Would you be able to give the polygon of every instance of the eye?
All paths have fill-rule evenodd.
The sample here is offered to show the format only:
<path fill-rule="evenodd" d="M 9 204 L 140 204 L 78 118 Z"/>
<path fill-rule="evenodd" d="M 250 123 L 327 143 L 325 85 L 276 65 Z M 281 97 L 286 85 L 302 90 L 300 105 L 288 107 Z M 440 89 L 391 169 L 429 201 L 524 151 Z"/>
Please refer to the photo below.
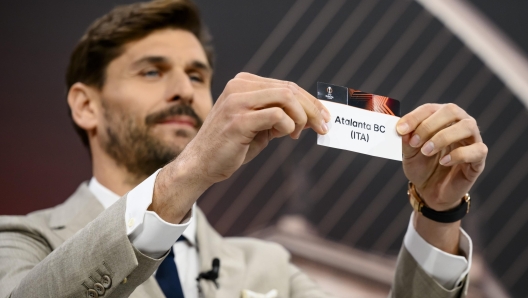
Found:
<path fill-rule="evenodd" d="M 190 80 L 193 81 L 201 83 L 205 82 L 204 81 L 204 79 L 202 75 L 198 73 L 190 73 L 189 76 Z"/>
<path fill-rule="evenodd" d="M 155 69 L 150 69 L 152 70 L 147 70 L 143 72 L 142 71 L 142 76 L 146 77 L 147 78 L 156 78 L 161 76 L 161 72 L 160 71 Z"/>

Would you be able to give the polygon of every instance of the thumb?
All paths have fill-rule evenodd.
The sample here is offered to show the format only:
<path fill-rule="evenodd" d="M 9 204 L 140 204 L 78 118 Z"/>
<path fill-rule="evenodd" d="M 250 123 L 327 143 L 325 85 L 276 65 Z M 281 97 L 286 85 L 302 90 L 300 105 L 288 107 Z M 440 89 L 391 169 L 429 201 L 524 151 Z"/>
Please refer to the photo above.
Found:
<path fill-rule="evenodd" d="M 406 159 L 414 157 L 419 151 L 420 149 L 420 147 L 415 148 L 410 146 L 409 144 L 412 134 L 413 133 L 409 133 L 407 134 L 402 136 L 402 150 L 403 158 Z"/>

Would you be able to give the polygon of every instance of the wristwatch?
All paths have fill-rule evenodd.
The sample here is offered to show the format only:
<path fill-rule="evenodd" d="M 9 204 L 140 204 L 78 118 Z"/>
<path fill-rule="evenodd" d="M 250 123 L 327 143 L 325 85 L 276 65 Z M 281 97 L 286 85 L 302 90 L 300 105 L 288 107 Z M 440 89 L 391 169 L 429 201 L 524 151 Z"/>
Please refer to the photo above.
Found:
<path fill-rule="evenodd" d="M 467 193 L 461 200 L 461 204 L 455 208 L 445 211 L 436 211 L 430 208 L 426 205 L 424 201 L 419 195 L 416 190 L 415 185 L 409 180 L 408 187 L 408 194 L 410 203 L 415 211 L 415 212 L 420 213 L 431 220 L 443 223 L 450 223 L 455 222 L 462 219 L 469 211 L 470 207 L 470 195 Z"/>

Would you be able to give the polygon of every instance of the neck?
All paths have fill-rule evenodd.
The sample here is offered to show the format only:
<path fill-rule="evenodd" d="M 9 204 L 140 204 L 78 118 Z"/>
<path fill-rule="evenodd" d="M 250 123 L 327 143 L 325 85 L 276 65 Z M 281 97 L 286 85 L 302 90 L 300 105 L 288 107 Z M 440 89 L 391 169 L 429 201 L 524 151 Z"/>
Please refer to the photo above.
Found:
<path fill-rule="evenodd" d="M 99 146 L 91 146 L 92 154 L 92 168 L 94 177 L 98 180 L 98 182 L 121 197 L 135 187 L 147 177 L 139 177 L 127 171 L 127 169 L 122 165 L 120 165 L 113 159 Z"/>

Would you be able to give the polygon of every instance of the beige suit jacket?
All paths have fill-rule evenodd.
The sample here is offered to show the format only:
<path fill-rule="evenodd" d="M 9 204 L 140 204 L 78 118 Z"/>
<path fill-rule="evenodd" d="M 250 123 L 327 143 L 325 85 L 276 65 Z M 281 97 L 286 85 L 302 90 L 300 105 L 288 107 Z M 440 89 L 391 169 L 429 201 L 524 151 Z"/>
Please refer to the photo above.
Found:
<path fill-rule="evenodd" d="M 103 275 L 110 277 L 111 284 L 100 297 L 164 297 L 156 281 L 152 275 L 164 258 L 153 259 L 143 254 L 132 246 L 127 236 L 124 218 L 126 203 L 126 195 L 105 211 L 84 182 L 69 199 L 56 207 L 34 212 L 25 216 L 0 216 L 0 297 L 87 297 L 88 289 L 94 289 L 95 283 L 102 284 Z M 280 297 L 329 297 L 317 285 L 291 263 L 289 253 L 278 244 L 247 238 L 223 238 L 211 227 L 202 213 L 197 211 L 197 242 L 202 272 L 210 270 L 212 259 L 217 257 L 222 261 L 218 282 L 220 286 L 217 290 L 211 281 L 200 281 L 203 297 L 240 297 L 242 290 L 247 289 L 260 293 L 266 293 L 273 289 L 277 290 Z M 468 281 L 450 292 L 442 288 L 421 269 L 404 247 L 400 253 L 395 280 L 391 297 L 421 297 L 446 298 L 463 297 Z"/>

